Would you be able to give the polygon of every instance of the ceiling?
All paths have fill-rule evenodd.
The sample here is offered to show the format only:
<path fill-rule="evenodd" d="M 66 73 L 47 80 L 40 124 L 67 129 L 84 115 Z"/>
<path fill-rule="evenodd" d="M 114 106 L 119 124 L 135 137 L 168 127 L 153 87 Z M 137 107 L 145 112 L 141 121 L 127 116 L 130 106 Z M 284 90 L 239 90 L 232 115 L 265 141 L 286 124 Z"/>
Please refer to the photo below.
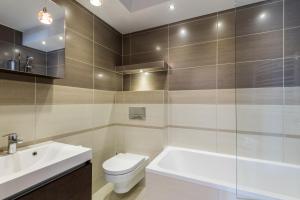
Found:
<path fill-rule="evenodd" d="M 120 32 L 124 34 L 138 31 L 171 23 L 187 19 L 212 13 L 233 8 L 237 6 L 240 6 L 258 2 L 264 0 L 104 0 L 103 6 L 99 7 L 95 7 L 90 4 L 88 0 L 75 0 L 77 1 L 93 13 Z M 171 11 L 169 7 L 171 3 L 175 5 L 175 10 Z"/>

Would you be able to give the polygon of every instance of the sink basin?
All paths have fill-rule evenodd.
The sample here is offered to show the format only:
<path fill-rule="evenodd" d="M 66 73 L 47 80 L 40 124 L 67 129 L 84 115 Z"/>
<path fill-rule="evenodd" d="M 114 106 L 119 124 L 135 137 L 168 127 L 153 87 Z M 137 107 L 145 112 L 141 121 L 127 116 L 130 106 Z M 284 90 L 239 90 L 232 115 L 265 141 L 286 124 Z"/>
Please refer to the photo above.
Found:
<path fill-rule="evenodd" d="M 0 199 L 4 199 L 29 188 L 35 185 L 75 167 L 92 159 L 92 154 L 91 149 L 80 146 L 76 146 L 54 142 L 48 142 L 34 145 L 18 150 L 18 152 L 12 155 L 8 155 L 0 156 Z"/>

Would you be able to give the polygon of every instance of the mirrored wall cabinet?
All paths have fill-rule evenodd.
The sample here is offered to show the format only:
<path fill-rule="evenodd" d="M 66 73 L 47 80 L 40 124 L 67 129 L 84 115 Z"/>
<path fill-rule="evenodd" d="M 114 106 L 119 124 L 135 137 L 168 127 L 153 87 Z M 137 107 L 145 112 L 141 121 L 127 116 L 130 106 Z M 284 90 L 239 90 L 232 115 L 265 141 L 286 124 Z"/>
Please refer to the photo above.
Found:
<path fill-rule="evenodd" d="M 8 72 L 28 74 L 56 78 L 64 78 L 65 54 L 65 10 L 50 0 L 0 0 L 0 70 Z"/>

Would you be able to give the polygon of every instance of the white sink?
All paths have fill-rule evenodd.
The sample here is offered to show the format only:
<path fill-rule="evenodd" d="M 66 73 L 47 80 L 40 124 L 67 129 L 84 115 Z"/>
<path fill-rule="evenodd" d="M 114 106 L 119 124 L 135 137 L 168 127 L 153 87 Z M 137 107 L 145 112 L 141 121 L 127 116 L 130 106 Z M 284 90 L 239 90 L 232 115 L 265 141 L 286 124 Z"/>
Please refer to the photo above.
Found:
<path fill-rule="evenodd" d="M 0 156 L 0 199 L 6 198 L 44 181 L 86 162 L 92 159 L 92 154 L 91 149 L 79 146 L 75 146 L 71 145 L 54 142 L 46 142 L 18 150 L 18 152 L 12 155 L 8 155 Z"/>

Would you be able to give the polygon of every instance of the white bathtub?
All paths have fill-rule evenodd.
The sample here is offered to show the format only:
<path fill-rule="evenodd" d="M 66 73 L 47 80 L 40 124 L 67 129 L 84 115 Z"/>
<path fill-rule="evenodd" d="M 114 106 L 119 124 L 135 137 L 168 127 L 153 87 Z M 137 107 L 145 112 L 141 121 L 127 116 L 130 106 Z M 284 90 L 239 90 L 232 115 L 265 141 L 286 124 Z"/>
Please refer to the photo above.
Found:
<path fill-rule="evenodd" d="M 300 166 L 240 157 L 238 159 L 234 156 L 195 150 L 173 147 L 168 147 L 150 163 L 146 169 L 146 200 L 232 200 L 239 199 L 272 200 L 300 200 Z"/>

